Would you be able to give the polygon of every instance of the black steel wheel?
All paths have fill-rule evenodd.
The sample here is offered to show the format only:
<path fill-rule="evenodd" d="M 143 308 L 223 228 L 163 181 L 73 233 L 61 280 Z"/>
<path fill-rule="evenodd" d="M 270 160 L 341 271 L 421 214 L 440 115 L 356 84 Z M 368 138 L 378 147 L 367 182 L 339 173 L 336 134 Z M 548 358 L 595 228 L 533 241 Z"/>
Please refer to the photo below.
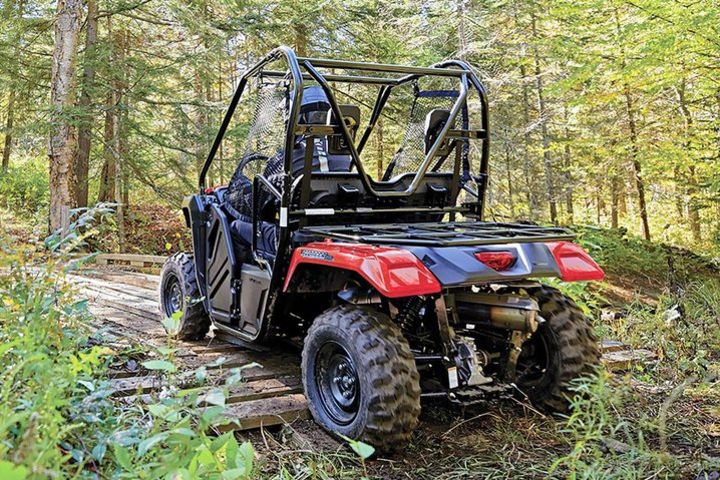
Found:
<path fill-rule="evenodd" d="M 185 253 L 178 253 L 168 258 L 164 265 L 161 274 L 159 297 L 159 305 L 161 313 L 164 317 L 171 317 L 178 312 L 181 312 L 177 330 L 171 333 L 180 339 L 189 340 L 198 340 L 204 338 L 210 327 L 210 320 L 204 309 L 196 279 L 194 261 L 192 255 Z"/>
<path fill-rule="evenodd" d="M 527 387 L 541 383 L 548 370 L 555 368 L 554 363 L 555 358 L 551 354 L 547 334 L 538 334 L 533 336 L 523 344 L 521 353 L 517 362 L 516 374 L 518 383 L 527 388 Z"/>
<path fill-rule="evenodd" d="M 543 286 L 529 292 L 537 301 L 540 307 L 540 314 L 545 321 L 533 335 L 523 346 L 517 365 L 517 385 L 533 403 L 549 411 L 564 412 L 568 410 L 573 393 L 570 389 L 571 383 L 574 379 L 593 375 L 600 359 L 600 353 L 597 339 L 590 322 L 573 300 L 551 287 Z"/>
<path fill-rule="evenodd" d="M 168 275 L 164 287 L 164 294 L 162 299 L 163 303 L 163 314 L 168 317 L 183 309 L 184 303 L 183 295 L 179 280 L 175 274 L 171 272 Z"/>
<path fill-rule="evenodd" d="M 323 408 L 337 424 L 347 425 L 356 417 L 360 403 L 359 379 L 352 358 L 345 348 L 335 342 L 328 342 L 321 347 L 316 356 L 315 363 L 315 381 Z"/>
<path fill-rule="evenodd" d="M 318 423 L 331 432 L 364 441 L 384 451 L 400 448 L 408 441 L 417 424 L 420 411 L 420 394 L 419 377 L 411 351 L 399 328 L 386 315 L 371 308 L 352 305 L 344 305 L 327 310 L 316 318 L 306 336 L 302 356 L 302 374 L 305 391 L 313 417 Z"/>

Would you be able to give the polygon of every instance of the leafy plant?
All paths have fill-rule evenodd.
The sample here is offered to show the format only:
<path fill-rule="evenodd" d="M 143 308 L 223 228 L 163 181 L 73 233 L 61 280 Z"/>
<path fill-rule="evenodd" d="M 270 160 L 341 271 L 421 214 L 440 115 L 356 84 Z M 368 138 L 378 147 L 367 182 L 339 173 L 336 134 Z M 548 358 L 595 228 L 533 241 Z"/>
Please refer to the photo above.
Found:
<path fill-rule="evenodd" d="M 114 212 L 115 204 L 107 203 L 101 203 L 89 208 L 79 208 L 70 210 L 70 217 L 71 221 L 68 226 L 67 231 L 57 230 L 45 239 L 45 246 L 52 252 L 60 254 L 66 254 L 76 249 L 87 245 L 86 240 L 97 234 L 96 224 L 100 221 Z"/>
<path fill-rule="evenodd" d="M 360 460 L 364 473 L 364 478 L 368 478 L 367 466 L 366 465 L 366 460 L 373 456 L 375 452 L 375 448 L 368 444 L 361 441 L 352 439 L 344 435 L 340 434 L 338 435 L 345 440 L 353 451 L 357 454 Z"/>
<path fill-rule="evenodd" d="M 34 213 L 47 208 L 49 201 L 49 194 L 47 162 L 44 158 L 26 160 L 13 165 L 6 171 L 0 171 L 0 201 L 4 207 L 21 214 Z"/>
<path fill-rule="evenodd" d="M 680 466 L 674 458 L 652 449 L 646 437 L 653 429 L 648 419 L 638 421 L 622 414 L 628 402 L 635 401 L 632 391 L 627 384 L 614 381 L 609 373 L 601 370 L 596 377 L 576 380 L 574 390 L 577 395 L 573 398 L 571 412 L 562 431 L 571 447 L 570 452 L 556 459 L 551 467 L 550 472 L 562 472 L 566 478 L 605 479 L 645 478 L 648 474 L 666 469 L 678 471 Z"/>

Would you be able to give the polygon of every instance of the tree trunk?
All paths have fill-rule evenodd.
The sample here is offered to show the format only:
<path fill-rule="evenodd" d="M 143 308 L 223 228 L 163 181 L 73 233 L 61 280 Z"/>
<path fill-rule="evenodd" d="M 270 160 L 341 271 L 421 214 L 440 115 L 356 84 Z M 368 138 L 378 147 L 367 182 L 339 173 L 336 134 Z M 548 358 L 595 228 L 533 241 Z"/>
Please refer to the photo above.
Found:
<path fill-rule="evenodd" d="M 224 143 L 226 142 L 221 142 L 217 153 L 217 157 L 219 173 L 219 185 L 225 185 L 224 174 Z M 223 73 L 223 67 L 222 59 L 219 60 L 218 81 L 218 102 L 223 102 L 224 101 L 222 88 L 225 77 Z"/>
<path fill-rule="evenodd" d="M 113 150 L 115 158 L 114 165 L 114 174 L 115 180 L 114 197 L 118 199 L 116 212 L 118 231 L 118 244 L 119 252 L 124 252 L 126 243 L 125 226 L 125 206 L 123 200 L 123 167 L 120 153 L 121 145 L 121 138 L 119 121 L 113 122 Z"/>
<path fill-rule="evenodd" d="M 376 134 L 375 136 L 377 148 L 377 159 L 376 166 L 377 180 L 381 180 L 385 171 L 384 166 L 384 130 L 383 123 L 382 119 L 378 119 L 375 130 Z"/>
<path fill-rule="evenodd" d="M 543 148 L 543 160 L 547 197 L 550 209 L 550 219 L 553 224 L 557 224 L 557 205 L 555 197 L 554 176 L 554 172 L 550 150 L 550 139 L 547 126 L 549 113 L 547 111 L 544 96 L 539 50 L 537 46 L 537 29 L 536 25 L 537 21 L 534 13 L 531 18 L 531 28 L 533 40 L 535 44 L 533 48 L 534 53 L 535 71 L 535 78 L 537 94 L 539 122 L 540 122 Z"/>
<path fill-rule="evenodd" d="M 639 213 L 641 218 L 643 237 L 650 242 L 651 239 L 645 195 L 645 188 L 644 181 L 642 177 L 642 168 L 639 158 L 638 133 L 634 103 L 630 87 L 627 81 L 623 81 L 623 92 L 625 99 L 626 114 L 628 123 L 629 136 L 630 142 L 630 154 L 631 164 L 633 171 L 633 178 L 638 198 Z M 621 28 L 618 10 L 615 8 L 614 13 L 617 36 L 621 38 Z M 621 47 L 621 70 L 625 71 L 627 67 L 625 48 Z"/>
<path fill-rule="evenodd" d="M 702 238 L 700 215 L 696 197 L 697 193 L 697 180 L 694 166 L 690 166 L 686 177 L 684 193 L 687 199 L 688 205 L 688 219 L 694 242 L 699 242 Z M 685 127 L 684 131 L 685 135 L 684 147 L 689 156 L 692 146 L 691 137 L 693 134 L 693 118 L 688 106 L 686 98 L 686 81 L 683 77 L 680 87 L 677 90 L 678 99 L 680 110 L 684 120 Z"/>
<path fill-rule="evenodd" d="M 116 202 L 115 191 L 115 155 L 113 151 L 114 125 L 114 117 L 115 101 L 113 93 L 110 91 L 106 103 L 103 142 L 103 155 L 104 161 L 102 169 L 98 194 L 98 202 Z"/>
<path fill-rule="evenodd" d="M 534 179 L 535 177 L 529 155 L 529 150 L 531 142 L 530 129 L 530 109 L 529 96 L 526 71 L 524 64 L 521 63 L 520 70 L 522 81 L 523 113 L 523 138 L 524 142 L 523 149 L 523 163 L 524 175 L 527 185 L 527 198 L 529 214 L 529 219 L 534 219 L 537 217 L 538 203 L 534 190 Z"/>
<path fill-rule="evenodd" d="M 195 118 L 196 142 L 194 146 L 197 174 L 201 172 L 205 159 L 204 154 L 206 150 L 205 133 L 208 127 L 208 119 L 202 106 L 206 98 L 204 84 L 201 72 L 197 69 L 195 72 L 195 97 L 198 104 L 195 108 Z M 208 184 L 212 185 L 212 180 L 208 179 Z M 208 172 L 209 176 L 212 174 Z"/>
<path fill-rule="evenodd" d="M 513 197 L 514 191 L 513 192 L 512 173 L 511 156 L 511 152 L 509 144 L 505 142 L 506 169 L 506 180 L 508 192 L 508 197 L 510 218 L 513 219 L 515 218 L 515 209 Z"/>
<path fill-rule="evenodd" d="M 611 181 L 611 228 L 618 229 L 619 227 L 620 193 L 619 195 L 620 183 L 619 178 L 617 174 L 613 174 Z"/>
<path fill-rule="evenodd" d="M 13 135 L 13 131 L 15 116 L 15 111 L 17 96 L 17 86 L 15 82 L 11 81 L 8 85 L 9 89 L 7 112 L 7 116 L 5 120 L 5 135 L 0 170 L 5 171 L 10 167 L 10 159 L 12 151 Z M 24 11 L 24 0 L 21 0 L 16 3 L 11 0 L 6 0 L 3 9 L 3 19 L 9 22 L 14 18 L 21 18 Z M 15 67 L 19 53 L 19 46 L 15 44 L 14 53 L 15 58 L 9 60 L 14 63 L 10 68 L 11 71 Z"/>
<path fill-rule="evenodd" d="M 115 104 L 113 125 L 112 148 L 114 159 L 114 166 L 115 186 L 114 193 L 117 203 L 118 245 L 120 253 L 126 251 L 125 212 L 127 205 L 127 199 L 125 194 L 127 187 L 125 174 L 123 136 L 123 111 L 127 109 L 123 107 L 125 92 L 125 78 L 124 73 L 116 80 L 114 87 L 115 93 Z M 114 51 L 113 59 L 116 65 L 123 65 L 125 60 L 126 36 L 126 31 L 122 29 L 114 35 L 113 45 Z"/>
<path fill-rule="evenodd" d="M 4 146 L 2 156 L 2 170 L 4 171 L 9 168 L 12 145 L 12 131 L 14 122 L 16 93 L 15 86 L 11 85 L 11 89 L 9 94 L 7 111 L 7 115 L 5 127 L 5 131 Z"/>
<path fill-rule="evenodd" d="M 83 71 L 82 91 L 80 96 L 79 105 L 82 117 L 78 135 L 78 152 L 75 170 L 77 179 L 76 200 L 77 205 L 83 207 L 88 205 L 88 176 L 93 116 L 90 107 L 95 75 L 95 46 L 97 41 L 98 21 L 98 7 L 97 0 L 87 0 L 87 26 L 84 59 L 85 63 Z"/>
<path fill-rule="evenodd" d="M 49 224 L 51 231 L 61 227 L 61 214 L 63 207 L 73 207 L 75 203 L 75 161 L 77 141 L 75 129 L 69 115 L 69 110 L 74 106 L 75 70 L 80 26 L 81 0 L 58 0 L 55 21 L 55 43 L 53 53 L 51 88 L 51 103 L 53 107 L 53 118 L 49 148 L 49 169 L 50 199 Z"/>
<path fill-rule="evenodd" d="M 309 39 L 307 26 L 302 22 L 295 22 L 293 27 L 294 39 L 294 47 L 295 53 L 299 56 L 307 56 Z"/>
<path fill-rule="evenodd" d="M 564 156 L 564 173 L 563 177 L 565 182 L 564 190 L 565 189 L 566 212 L 568 216 L 569 225 L 574 223 L 574 215 L 573 192 L 574 194 L 573 182 L 571 170 L 572 166 L 572 162 L 570 142 L 569 119 L 567 105 L 564 108 L 564 121 L 565 125 L 564 130 L 565 135 Z"/>
<path fill-rule="evenodd" d="M 466 33 L 465 8 L 465 0 L 457 0 L 458 29 L 457 31 L 458 35 L 458 53 L 457 57 L 462 60 L 465 60 L 467 52 L 467 37 Z"/>
<path fill-rule="evenodd" d="M 633 175 L 638 198 L 639 213 L 641 218 L 643 233 L 644 238 L 649 241 L 651 240 L 645 195 L 645 190 L 644 181 L 642 177 L 642 168 L 638 156 L 639 151 L 638 146 L 638 137 L 633 100 L 628 85 L 624 85 L 624 93 L 626 101 L 626 108 L 631 145 L 631 164 L 633 168 Z"/>

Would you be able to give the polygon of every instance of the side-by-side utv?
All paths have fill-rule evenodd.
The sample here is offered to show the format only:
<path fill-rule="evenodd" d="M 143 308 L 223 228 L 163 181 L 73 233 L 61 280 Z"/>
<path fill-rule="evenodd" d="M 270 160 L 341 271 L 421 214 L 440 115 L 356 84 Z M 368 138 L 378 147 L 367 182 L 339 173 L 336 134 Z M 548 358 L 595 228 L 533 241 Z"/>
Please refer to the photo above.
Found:
<path fill-rule="evenodd" d="M 402 446 L 417 425 L 423 397 L 442 397 L 464 406 L 502 395 L 522 395 L 543 409 L 562 411 L 568 407 L 571 380 L 591 373 L 600 356 L 591 324 L 572 300 L 537 279 L 558 278 L 567 282 L 603 279 L 603 271 L 563 228 L 483 221 L 483 208 L 488 184 L 489 142 L 488 107 L 485 89 L 467 63 L 450 59 L 427 68 L 297 57 L 291 49 L 281 46 L 244 72 L 199 178 L 199 191 L 186 199 L 182 210 L 192 234 L 193 252 L 173 255 L 163 269 L 159 304 L 164 315 L 182 312 L 177 336 L 187 339 L 202 339 L 211 326 L 250 342 L 278 345 L 293 341 L 302 345 L 302 379 L 313 418 L 327 429 L 386 449 Z M 213 161 L 224 140 L 229 142 L 223 153 L 238 151 L 237 167 L 228 186 L 208 187 Z"/>

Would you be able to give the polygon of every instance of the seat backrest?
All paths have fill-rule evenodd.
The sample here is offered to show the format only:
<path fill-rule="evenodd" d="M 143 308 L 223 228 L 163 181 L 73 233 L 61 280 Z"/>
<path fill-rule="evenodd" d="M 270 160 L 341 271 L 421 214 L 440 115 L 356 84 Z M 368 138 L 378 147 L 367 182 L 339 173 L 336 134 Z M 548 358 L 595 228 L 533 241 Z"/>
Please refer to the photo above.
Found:
<path fill-rule="evenodd" d="M 349 172 L 352 167 L 352 158 L 349 153 L 349 147 L 340 141 L 340 137 L 335 136 L 331 137 L 314 137 L 313 146 L 312 172 Z M 299 123 L 313 125 L 337 124 L 324 91 L 318 86 L 311 86 L 305 88 L 301 105 Z M 293 176 L 297 176 L 303 169 L 308 140 L 304 135 L 297 135 L 295 141 L 292 156 L 292 164 Z M 360 111 L 358 107 L 353 105 L 340 105 L 340 110 L 353 138 L 360 122 Z M 270 160 L 265 170 L 265 176 L 269 177 L 282 172 L 282 154 L 280 153 Z"/>

